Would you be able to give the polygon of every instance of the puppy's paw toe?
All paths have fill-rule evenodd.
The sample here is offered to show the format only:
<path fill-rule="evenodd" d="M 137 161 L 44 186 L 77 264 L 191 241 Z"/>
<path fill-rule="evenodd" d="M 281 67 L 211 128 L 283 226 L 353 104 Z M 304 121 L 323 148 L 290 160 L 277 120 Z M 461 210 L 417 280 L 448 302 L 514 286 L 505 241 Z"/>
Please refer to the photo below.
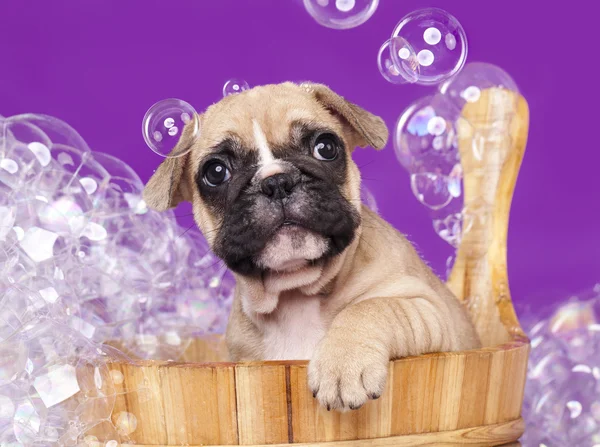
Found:
<path fill-rule="evenodd" d="M 384 390 L 387 374 L 389 360 L 383 352 L 375 349 L 365 349 L 349 342 L 347 338 L 336 339 L 327 336 L 320 345 L 309 365 L 308 373 L 309 387 L 321 405 L 329 410 L 347 411 L 360 408 L 370 399 L 377 399 Z"/>
<path fill-rule="evenodd" d="M 384 364 L 374 364 L 364 370 L 362 374 L 362 384 L 368 395 L 369 399 L 378 399 L 384 391 L 389 367 L 388 362 Z"/>

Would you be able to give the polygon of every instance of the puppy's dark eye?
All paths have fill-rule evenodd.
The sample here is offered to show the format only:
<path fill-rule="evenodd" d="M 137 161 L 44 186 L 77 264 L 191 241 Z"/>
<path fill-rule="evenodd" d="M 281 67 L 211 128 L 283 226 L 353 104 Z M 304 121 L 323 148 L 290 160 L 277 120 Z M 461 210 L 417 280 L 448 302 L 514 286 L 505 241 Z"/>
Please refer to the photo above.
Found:
<path fill-rule="evenodd" d="M 231 176 L 231 174 L 229 170 L 224 163 L 218 161 L 214 161 L 208 163 L 204 170 L 204 174 L 203 178 L 205 183 L 210 186 L 213 187 L 217 186 L 229 180 Z"/>
<path fill-rule="evenodd" d="M 338 155 L 339 149 L 336 139 L 332 135 L 328 134 L 320 135 L 315 142 L 313 150 L 313 156 L 317 159 L 327 161 L 331 161 L 336 159 Z"/>

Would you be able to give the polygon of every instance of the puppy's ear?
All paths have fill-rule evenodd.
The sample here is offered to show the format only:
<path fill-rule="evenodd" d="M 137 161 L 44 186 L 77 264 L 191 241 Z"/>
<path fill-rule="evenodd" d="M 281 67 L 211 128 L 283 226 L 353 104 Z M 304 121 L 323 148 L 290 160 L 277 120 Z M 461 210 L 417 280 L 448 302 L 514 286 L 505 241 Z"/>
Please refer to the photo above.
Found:
<path fill-rule="evenodd" d="M 360 147 L 370 146 L 376 149 L 380 149 L 384 148 L 387 142 L 389 134 L 386 124 L 381 118 L 370 113 L 358 106 L 346 100 L 323 84 L 304 83 L 300 85 L 315 97 L 324 107 L 344 120 L 351 128 L 358 137 L 357 142 Z"/>
<path fill-rule="evenodd" d="M 196 116 L 197 122 L 192 121 L 185 126 L 181 136 L 177 144 L 169 154 L 170 158 L 166 158 L 159 166 L 146 185 L 143 192 L 143 199 L 149 207 L 158 211 L 163 211 L 176 206 L 183 201 L 191 201 L 192 197 L 185 180 L 185 168 L 189 158 L 189 149 L 193 143 L 200 117 Z M 181 152 L 188 152 L 184 155 L 177 157 L 172 156 Z"/>

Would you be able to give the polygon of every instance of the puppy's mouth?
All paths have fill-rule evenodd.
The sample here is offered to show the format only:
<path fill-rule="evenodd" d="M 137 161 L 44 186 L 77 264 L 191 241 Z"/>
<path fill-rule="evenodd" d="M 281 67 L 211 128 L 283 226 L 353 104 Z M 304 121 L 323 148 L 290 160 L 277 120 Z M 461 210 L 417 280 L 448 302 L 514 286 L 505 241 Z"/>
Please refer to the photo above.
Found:
<path fill-rule="evenodd" d="M 301 224 L 293 220 L 284 220 L 276 229 L 275 231 L 278 231 L 285 228 L 304 227 Z"/>
<path fill-rule="evenodd" d="M 284 220 L 280 225 L 276 226 L 271 237 L 273 237 L 282 232 L 300 232 L 304 230 L 307 230 L 306 226 L 305 226 L 298 222 L 293 220 Z"/>
<path fill-rule="evenodd" d="M 257 266 L 264 270 L 283 272 L 296 271 L 309 265 L 313 265 L 326 255 L 330 246 L 330 242 L 328 238 L 308 228 L 297 221 L 286 219 L 274 229 L 265 246 L 254 260 Z"/>

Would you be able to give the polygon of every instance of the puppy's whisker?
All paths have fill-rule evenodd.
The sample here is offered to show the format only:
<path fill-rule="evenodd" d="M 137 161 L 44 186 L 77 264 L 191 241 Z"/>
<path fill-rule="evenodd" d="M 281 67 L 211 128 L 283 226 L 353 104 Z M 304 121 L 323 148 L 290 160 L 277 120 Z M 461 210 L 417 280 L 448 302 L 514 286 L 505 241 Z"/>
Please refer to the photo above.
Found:
<path fill-rule="evenodd" d="M 361 235 L 360 238 L 361 243 L 366 244 L 371 250 L 377 254 L 379 254 L 378 252 L 368 240 Z"/>
<path fill-rule="evenodd" d="M 227 267 L 225 264 L 221 259 L 217 258 L 217 260 L 207 267 L 212 268 L 219 265 L 220 264 L 223 269 L 223 274 L 224 276 L 226 269 L 227 271 Z"/>
<path fill-rule="evenodd" d="M 193 224 L 187 228 L 184 232 L 177 237 L 177 239 L 183 236 L 191 229 L 196 225 L 194 224 Z"/>
<path fill-rule="evenodd" d="M 174 218 L 187 217 L 195 215 L 192 213 L 188 213 L 190 214 L 175 215 L 173 216 Z"/>
<path fill-rule="evenodd" d="M 365 168 L 364 167 L 368 166 L 374 162 L 376 161 L 373 159 L 369 161 L 359 166 L 358 165 L 359 169 Z"/>
<path fill-rule="evenodd" d="M 219 232 L 221 229 L 221 227 L 218 227 L 211 230 L 203 232 L 203 233 L 205 236 L 208 235 Z"/>

